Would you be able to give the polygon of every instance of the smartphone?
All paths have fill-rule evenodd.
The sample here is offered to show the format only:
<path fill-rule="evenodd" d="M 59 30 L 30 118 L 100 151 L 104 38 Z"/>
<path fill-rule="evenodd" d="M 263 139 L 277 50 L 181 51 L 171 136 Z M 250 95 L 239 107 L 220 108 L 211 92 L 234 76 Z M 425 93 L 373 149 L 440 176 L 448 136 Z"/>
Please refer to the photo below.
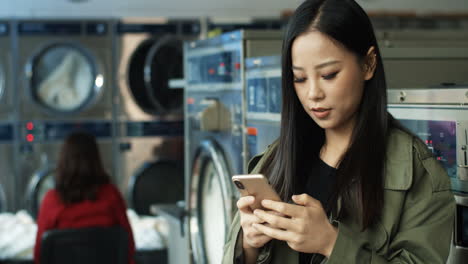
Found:
<path fill-rule="evenodd" d="M 248 196 L 250 195 L 255 197 L 255 201 L 253 205 L 251 205 L 251 210 L 260 209 L 264 209 L 261 205 L 261 201 L 265 199 L 277 201 L 282 201 L 277 193 L 269 183 L 267 179 L 261 174 L 247 174 L 245 175 L 235 175 L 231 178 L 233 182 L 243 197 L 244 196 Z"/>

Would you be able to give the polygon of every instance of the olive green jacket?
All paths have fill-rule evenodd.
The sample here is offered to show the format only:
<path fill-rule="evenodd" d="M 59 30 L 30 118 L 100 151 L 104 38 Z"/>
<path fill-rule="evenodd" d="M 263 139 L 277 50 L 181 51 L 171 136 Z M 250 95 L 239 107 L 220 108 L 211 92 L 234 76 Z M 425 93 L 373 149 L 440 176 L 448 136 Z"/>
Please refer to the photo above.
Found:
<path fill-rule="evenodd" d="M 405 132 L 397 129 L 393 129 L 389 138 L 384 179 L 384 202 L 381 221 L 373 227 L 362 231 L 356 222 L 349 219 L 333 220 L 338 228 L 338 236 L 332 254 L 322 263 L 335 264 L 371 263 L 375 264 L 386 263 L 418 263 L 425 264 L 446 263 L 449 251 L 454 219 L 455 207 L 454 198 L 450 190 L 450 182 L 446 172 L 423 143 Z M 286 264 L 297 264 L 299 254 L 282 241 L 274 240 L 265 245 L 260 251 L 257 263 Z M 230 229 L 224 249 L 223 264 L 234 263 L 242 263 L 242 234 L 238 214 L 236 214 Z M 274 143 L 262 154 L 252 159 L 249 165 L 249 172 L 256 173 L 278 143 Z"/>

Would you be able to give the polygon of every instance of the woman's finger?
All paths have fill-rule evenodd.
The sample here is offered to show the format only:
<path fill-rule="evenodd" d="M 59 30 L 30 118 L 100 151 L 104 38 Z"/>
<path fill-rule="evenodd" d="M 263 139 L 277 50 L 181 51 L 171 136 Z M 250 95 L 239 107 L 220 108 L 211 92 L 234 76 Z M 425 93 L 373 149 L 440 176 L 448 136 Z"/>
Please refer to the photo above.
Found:
<path fill-rule="evenodd" d="M 255 197 L 251 196 L 245 196 L 240 198 L 239 199 L 236 205 L 241 212 L 248 213 L 252 213 L 252 209 L 250 207 L 255 201 Z"/>
<path fill-rule="evenodd" d="M 256 209 L 253 214 L 258 217 L 262 222 L 260 223 L 266 223 L 270 225 L 274 228 L 278 228 L 287 230 L 296 231 L 295 225 L 293 221 L 293 219 L 280 216 L 272 212 L 271 213 L 260 209 Z"/>
<path fill-rule="evenodd" d="M 269 200 L 262 200 L 262 205 L 264 208 L 272 210 L 287 216 L 294 217 L 300 216 L 299 215 L 303 208 L 303 206 L 299 205 L 289 204 L 284 202 L 280 202 Z"/>

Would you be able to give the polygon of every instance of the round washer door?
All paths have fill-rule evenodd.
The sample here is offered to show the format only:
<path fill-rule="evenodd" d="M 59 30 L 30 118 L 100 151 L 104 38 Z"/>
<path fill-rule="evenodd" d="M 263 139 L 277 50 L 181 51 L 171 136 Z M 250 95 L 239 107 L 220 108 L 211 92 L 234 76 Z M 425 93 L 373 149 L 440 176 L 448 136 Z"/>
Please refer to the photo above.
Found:
<path fill-rule="evenodd" d="M 182 111 L 183 103 L 183 89 L 176 89 L 169 87 L 169 80 L 178 79 L 183 79 L 183 42 L 179 38 L 172 36 L 164 36 L 166 37 L 149 39 L 143 42 L 136 50 L 131 57 L 128 67 L 128 83 L 132 96 L 139 107 L 146 113 L 157 115 Z"/>
<path fill-rule="evenodd" d="M 73 44 L 54 44 L 43 49 L 35 56 L 31 60 L 26 70 L 29 78 L 29 84 L 32 100 L 45 109 L 57 113 L 75 113 L 84 109 L 92 105 L 95 101 L 102 88 L 104 80 L 103 75 L 98 73 L 98 67 L 92 56 L 85 50 Z"/>
<path fill-rule="evenodd" d="M 41 170 L 32 176 L 28 186 L 26 196 L 27 194 L 27 209 L 33 218 L 37 218 L 40 206 L 41 203 L 44 197 L 47 192 L 55 187 L 54 174 L 54 169 L 47 169 Z"/>
<path fill-rule="evenodd" d="M 167 203 L 175 204 L 176 202 L 184 199 L 184 168 L 182 163 L 174 160 L 159 160 L 151 162 L 145 162 L 135 173 L 130 179 L 129 188 L 129 198 L 131 205 L 138 215 L 150 215 L 149 207 L 153 204 L 158 203 L 162 204 Z"/>
<path fill-rule="evenodd" d="M 231 175 L 224 155 L 214 142 L 210 141 L 202 141 L 193 164 L 189 198 L 189 223 L 191 246 L 195 263 L 206 263 L 210 264 L 221 263 L 223 255 L 223 247 L 225 243 L 228 230 L 232 220 L 235 201 L 233 187 L 230 179 Z"/>

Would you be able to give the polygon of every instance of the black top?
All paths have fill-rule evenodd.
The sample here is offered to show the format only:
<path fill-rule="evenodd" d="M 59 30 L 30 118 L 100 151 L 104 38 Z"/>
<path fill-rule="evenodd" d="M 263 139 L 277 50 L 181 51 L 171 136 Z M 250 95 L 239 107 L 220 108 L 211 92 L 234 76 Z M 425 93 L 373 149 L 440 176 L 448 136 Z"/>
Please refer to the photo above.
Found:
<path fill-rule="evenodd" d="M 323 161 L 318 157 L 311 165 L 308 176 L 305 180 L 305 193 L 320 201 L 324 209 L 326 209 L 328 205 L 328 201 L 335 181 L 336 169 L 330 166 Z M 299 264 L 310 264 L 313 257 L 313 263 L 319 263 L 323 260 L 324 256 L 317 254 L 299 253 Z"/>

